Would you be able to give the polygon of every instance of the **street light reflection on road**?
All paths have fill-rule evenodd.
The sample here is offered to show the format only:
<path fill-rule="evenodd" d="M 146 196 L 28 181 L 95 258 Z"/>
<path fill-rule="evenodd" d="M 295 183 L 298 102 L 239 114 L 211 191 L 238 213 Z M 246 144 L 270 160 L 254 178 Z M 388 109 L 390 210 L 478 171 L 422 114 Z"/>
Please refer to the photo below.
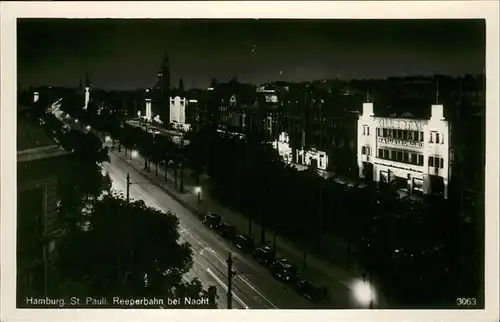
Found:
<path fill-rule="evenodd" d="M 356 280 L 352 283 L 351 290 L 352 290 L 354 299 L 361 305 L 368 307 L 375 304 L 377 299 L 376 295 L 376 291 L 373 285 L 372 285 L 367 281 L 361 280 Z"/>

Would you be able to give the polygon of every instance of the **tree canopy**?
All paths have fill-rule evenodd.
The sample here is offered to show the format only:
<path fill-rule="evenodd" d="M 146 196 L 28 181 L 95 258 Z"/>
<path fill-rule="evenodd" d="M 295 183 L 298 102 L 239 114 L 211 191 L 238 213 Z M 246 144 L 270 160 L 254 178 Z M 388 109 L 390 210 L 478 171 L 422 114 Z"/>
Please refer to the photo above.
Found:
<path fill-rule="evenodd" d="M 67 237 L 60 252 L 60 266 L 70 279 L 86 285 L 88 293 L 97 296 L 155 296 L 159 297 L 180 296 L 188 293 L 195 298 L 205 294 L 198 280 L 186 284 L 181 278 L 192 266 L 192 252 L 189 244 L 179 242 L 179 220 L 172 212 L 165 213 L 145 205 L 143 201 L 134 201 L 127 204 L 123 198 L 112 194 L 89 203 L 80 221 L 80 230 Z"/>

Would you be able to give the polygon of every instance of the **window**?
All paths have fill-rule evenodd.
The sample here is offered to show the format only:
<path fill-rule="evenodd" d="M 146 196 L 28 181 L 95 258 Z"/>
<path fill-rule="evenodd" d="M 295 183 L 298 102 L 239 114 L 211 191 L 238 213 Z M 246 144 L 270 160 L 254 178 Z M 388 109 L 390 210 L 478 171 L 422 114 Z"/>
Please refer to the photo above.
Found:
<path fill-rule="evenodd" d="M 378 156 L 379 158 L 383 158 L 383 149 L 378 149 Z"/>
<path fill-rule="evenodd" d="M 389 159 L 389 150 L 384 150 L 386 149 L 383 150 L 384 154 L 384 159 Z"/>
<path fill-rule="evenodd" d="M 419 133 L 419 141 L 422 142 L 424 141 L 424 134 L 421 130 Z"/>
<path fill-rule="evenodd" d="M 387 129 L 383 128 L 385 129 L 382 129 L 383 135 L 383 137 L 387 137 L 388 133 Z"/>
<path fill-rule="evenodd" d="M 366 128 L 367 127 L 363 126 L 363 131 L 362 135 L 366 135 Z"/>
<path fill-rule="evenodd" d="M 433 143 L 433 132 L 430 132 L 429 135 L 429 143 Z"/>
<path fill-rule="evenodd" d="M 439 133 L 434 134 L 436 135 L 436 143 L 440 143 L 440 140 Z"/>
<path fill-rule="evenodd" d="M 434 166 L 434 157 L 430 156 L 428 159 L 429 166 L 432 167 Z"/>
<path fill-rule="evenodd" d="M 405 152 L 403 154 L 403 162 L 405 163 L 409 163 L 409 153 Z"/>
<path fill-rule="evenodd" d="M 370 127 L 367 127 L 367 134 L 369 137 L 370 133 Z"/>
<path fill-rule="evenodd" d="M 381 136 L 381 129 L 379 128 L 377 128 L 377 132 L 376 130 L 377 134 L 377 136 Z"/>
<path fill-rule="evenodd" d="M 403 153 L 399 151 L 397 153 L 397 161 L 400 162 L 403 160 Z"/>
<path fill-rule="evenodd" d="M 412 131 L 412 140 L 417 141 L 419 140 L 419 132 L 417 131 Z"/>
<path fill-rule="evenodd" d="M 366 147 L 366 153 L 367 155 L 371 155 L 370 152 L 370 147 Z"/>
<path fill-rule="evenodd" d="M 440 158 L 440 168 L 444 168 L 444 159 L 442 158 Z"/>
<path fill-rule="evenodd" d="M 418 155 L 418 165 L 422 166 L 423 164 L 423 155 Z"/>
<path fill-rule="evenodd" d="M 392 151 L 392 149 L 390 152 L 391 156 L 390 160 L 395 161 L 396 161 L 397 157 L 397 155 L 396 151 Z"/>
<path fill-rule="evenodd" d="M 363 145 L 361 148 L 361 152 L 362 154 L 366 154 L 366 149 Z"/>

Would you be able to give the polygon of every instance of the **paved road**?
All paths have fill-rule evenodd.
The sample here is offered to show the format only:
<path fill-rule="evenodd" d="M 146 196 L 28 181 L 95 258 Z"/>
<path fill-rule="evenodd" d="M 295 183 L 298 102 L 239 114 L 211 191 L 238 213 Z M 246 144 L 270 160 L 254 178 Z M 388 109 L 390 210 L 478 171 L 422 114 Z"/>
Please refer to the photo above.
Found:
<path fill-rule="evenodd" d="M 198 277 L 204 286 L 217 285 L 219 299 L 218 304 L 221 308 L 226 308 L 227 272 L 226 258 L 229 252 L 233 253 L 234 262 L 233 267 L 238 273 L 233 280 L 233 308 L 270 309 L 276 308 L 289 309 L 315 309 L 315 305 L 299 295 L 289 286 L 274 279 L 265 268 L 256 263 L 249 255 L 245 254 L 204 225 L 191 213 L 167 194 L 160 187 L 151 183 L 127 163 L 114 154 L 110 154 L 110 164 L 104 164 L 104 170 L 108 172 L 113 182 L 113 188 L 124 193 L 126 189 L 126 174 L 130 173 L 131 181 L 138 184 L 131 184 L 130 191 L 131 199 L 142 199 L 148 205 L 166 212 L 170 210 L 177 215 L 180 221 L 181 229 L 180 233 L 182 240 L 189 243 L 193 250 L 193 266 L 190 272 L 186 275 L 187 280 Z"/>

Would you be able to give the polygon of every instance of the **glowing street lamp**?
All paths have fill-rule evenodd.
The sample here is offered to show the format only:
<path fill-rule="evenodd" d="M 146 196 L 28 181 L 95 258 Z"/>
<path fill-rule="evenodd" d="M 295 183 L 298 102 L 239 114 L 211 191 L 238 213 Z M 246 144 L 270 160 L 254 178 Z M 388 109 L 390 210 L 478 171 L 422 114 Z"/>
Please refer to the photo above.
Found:
<path fill-rule="evenodd" d="M 86 128 L 87 131 L 90 131 L 91 130 L 91 126 L 89 125 L 87 125 Z"/>
<path fill-rule="evenodd" d="M 198 199 L 198 203 L 202 202 L 201 201 L 201 188 L 200 186 L 196 186 L 194 190 L 195 190 L 195 192 L 197 195 Z"/>
<path fill-rule="evenodd" d="M 365 307 L 372 309 L 375 303 L 376 299 L 376 292 L 373 286 L 364 278 L 361 280 L 355 280 L 351 288 L 353 292 L 354 299 L 360 304 Z"/>
<path fill-rule="evenodd" d="M 132 150 L 130 156 L 131 154 L 131 158 L 135 158 L 138 157 L 138 151 L 136 150 Z"/>

